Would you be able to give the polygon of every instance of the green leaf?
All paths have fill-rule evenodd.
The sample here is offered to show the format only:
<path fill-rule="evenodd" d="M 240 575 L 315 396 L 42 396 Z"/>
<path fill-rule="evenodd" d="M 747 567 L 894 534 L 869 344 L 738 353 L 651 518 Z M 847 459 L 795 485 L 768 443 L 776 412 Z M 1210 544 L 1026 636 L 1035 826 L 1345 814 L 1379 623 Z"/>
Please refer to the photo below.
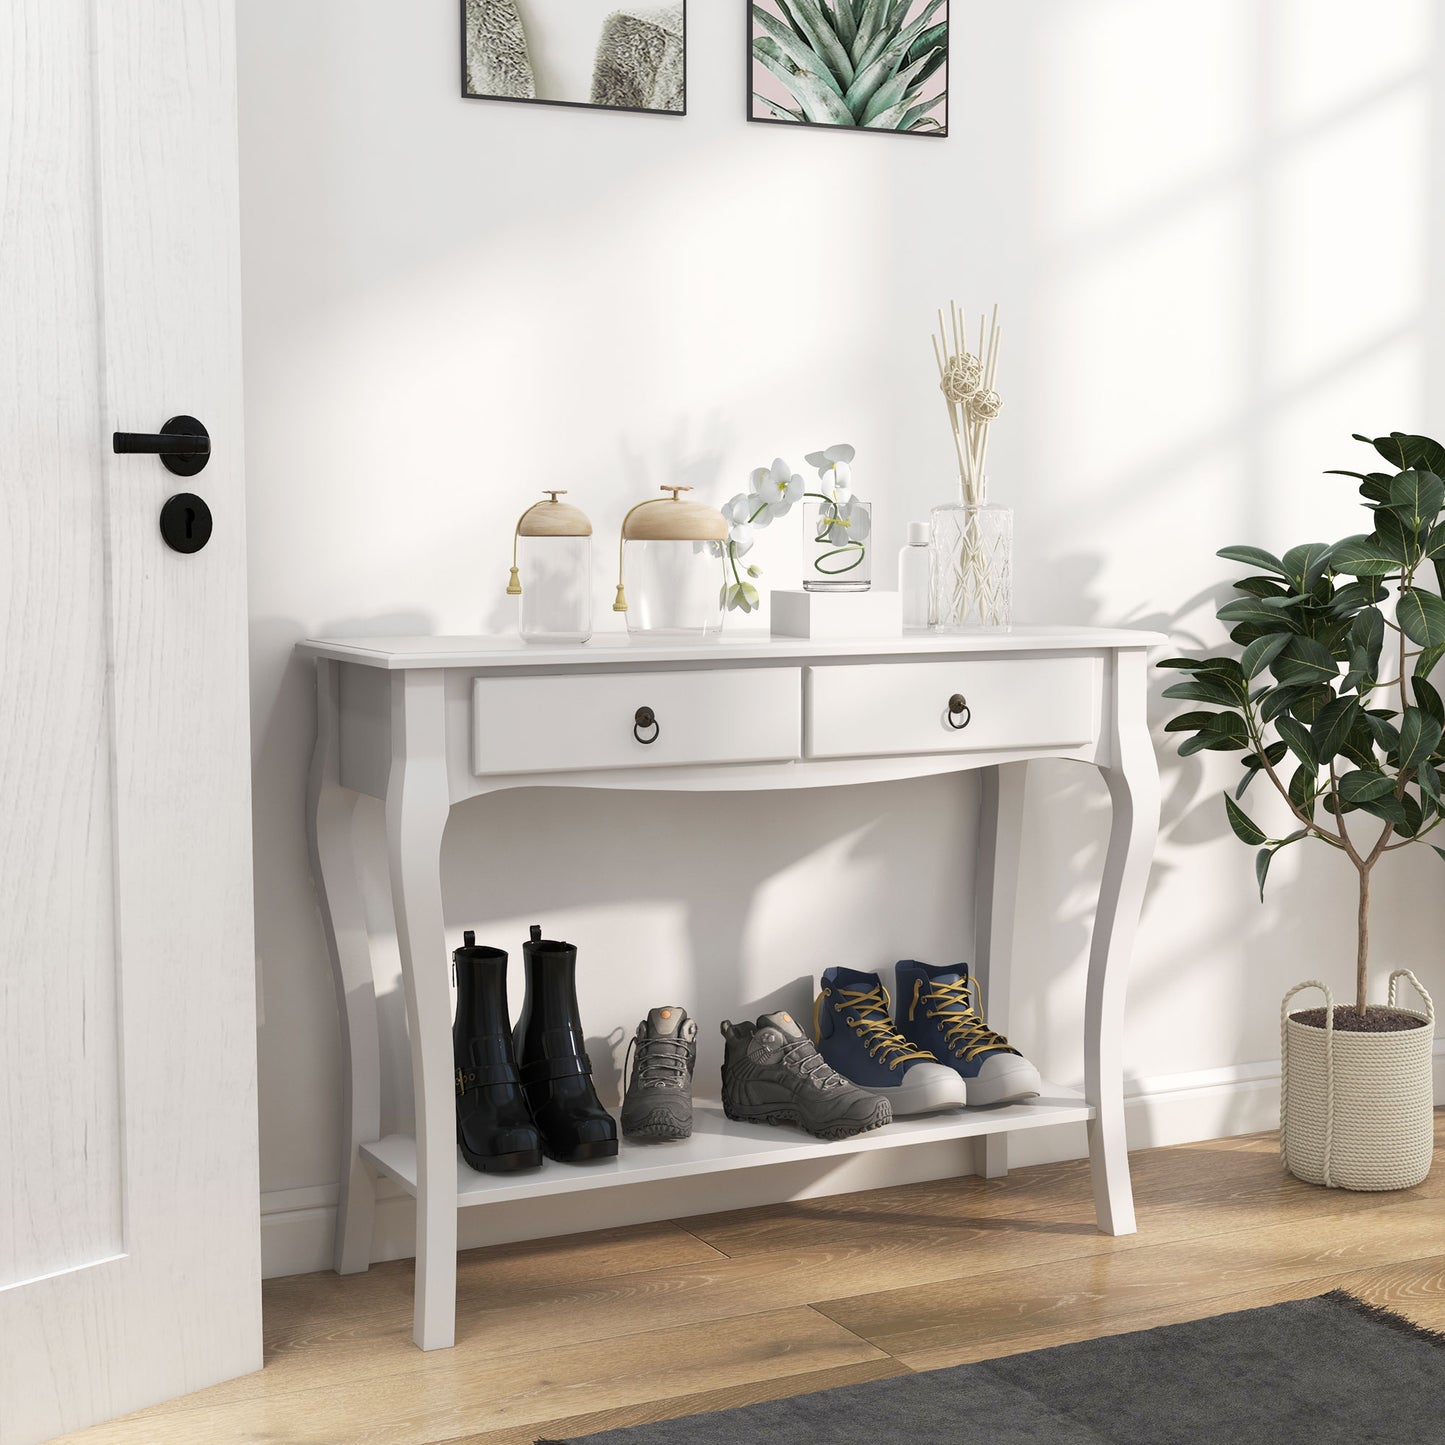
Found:
<path fill-rule="evenodd" d="M 1423 794 L 1434 802 L 1438 811 L 1445 802 L 1442 798 L 1440 776 L 1432 762 L 1421 762 L 1417 775 L 1417 781 Z"/>
<path fill-rule="evenodd" d="M 1374 710 L 1364 716 L 1363 721 L 1374 743 L 1388 755 L 1396 754 L 1400 740 L 1399 732 L 1389 719 L 1393 714 L 1382 715 Z"/>
<path fill-rule="evenodd" d="M 905 112 L 918 101 L 914 83 L 929 59 L 925 57 L 907 65 L 877 90 L 863 109 L 861 123 L 863 127 L 884 130 L 896 129 Z"/>
<path fill-rule="evenodd" d="M 1430 438 L 1394 432 L 1387 437 L 1371 438 L 1356 433 L 1354 439 L 1372 445 L 1380 455 L 1399 469 L 1422 468 L 1438 475 L 1445 475 L 1445 448 Z"/>
<path fill-rule="evenodd" d="M 1275 633 L 1257 639 L 1246 646 L 1243 650 L 1240 661 L 1241 669 L 1246 680 L 1252 680 L 1275 658 L 1288 642 L 1291 634 L 1287 633 Z"/>
<path fill-rule="evenodd" d="M 1433 560 L 1438 558 L 1445 557 L 1445 522 L 1439 522 L 1429 530 L 1422 545 L 1422 552 L 1425 557 Z"/>
<path fill-rule="evenodd" d="M 1394 788 L 1393 780 L 1383 773 L 1364 770 L 1356 770 L 1345 773 L 1339 778 L 1338 789 L 1342 799 L 1357 805 L 1393 794 Z"/>
<path fill-rule="evenodd" d="M 1349 470 L 1329 469 L 1324 475 L 1336 475 L 1354 478 L 1361 482 L 1360 493 L 1368 502 L 1379 503 L 1388 501 L 1391 482 L 1394 478 L 1389 474 L 1376 472 L 1367 474 Z"/>
<path fill-rule="evenodd" d="M 1224 657 L 1213 657 L 1201 659 L 1177 658 L 1164 660 L 1154 664 L 1159 668 L 1180 670 L 1195 673 L 1218 673 L 1237 679 L 1243 679 L 1239 663 L 1236 659 Z"/>
<path fill-rule="evenodd" d="M 1270 865 L 1275 849 L 1266 847 L 1259 850 L 1256 856 L 1256 874 L 1261 904 L 1264 902 L 1264 889 Z"/>
<path fill-rule="evenodd" d="M 1420 675 L 1412 678 L 1411 685 L 1417 704 L 1423 713 L 1445 724 L 1445 702 L 1430 682 Z"/>
<path fill-rule="evenodd" d="M 1305 813 L 1308 817 L 1313 818 L 1318 790 L 1318 770 L 1309 764 L 1303 764 L 1294 771 L 1288 786 L 1288 793 L 1291 803 Z"/>
<path fill-rule="evenodd" d="M 1349 615 L 1362 607 L 1379 603 L 1387 597 L 1388 589 L 1379 579 L 1374 577 L 1338 585 L 1329 606 L 1330 612 L 1335 615 Z"/>
<path fill-rule="evenodd" d="M 1261 575 L 1243 578 L 1233 584 L 1234 590 L 1258 598 L 1281 597 L 1290 595 L 1287 586 L 1275 579 Z"/>
<path fill-rule="evenodd" d="M 1359 805 L 1360 810 L 1383 821 L 1398 825 L 1408 824 L 1408 815 L 1402 803 L 1392 795 L 1371 800 Z"/>
<path fill-rule="evenodd" d="M 1192 681 L 1174 684 L 1164 690 L 1162 697 L 1204 702 L 1226 707 L 1236 707 L 1244 701 L 1240 689 L 1226 684 L 1220 679 L 1208 677 L 1199 677 Z"/>
<path fill-rule="evenodd" d="M 1220 715 L 1216 713 L 1196 711 L 1182 714 L 1171 719 L 1165 725 L 1165 732 L 1195 731 L 1203 727 L 1209 726 L 1215 717 Z"/>
<path fill-rule="evenodd" d="M 1292 638 L 1272 662 L 1271 669 L 1277 681 L 1282 684 L 1333 684 L 1339 678 L 1339 670 L 1331 651 L 1315 639 L 1296 636 Z"/>
<path fill-rule="evenodd" d="M 1403 559 L 1390 551 L 1386 543 L 1377 535 L 1360 534 L 1346 538 L 1335 546 L 1330 562 L 1336 572 L 1357 577 L 1384 576 L 1400 572 Z"/>
<path fill-rule="evenodd" d="M 1398 512 L 1391 508 L 1381 507 L 1375 512 L 1376 530 L 1375 535 L 1380 539 L 1383 548 L 1399 558 L 1401 569 L 1409 569 L 1418 564 L 1421 556 L 1421 547 L 1414 532 Z"/>
<path fill-rule="evenodd" d="M 1397 622 L 1408 638 L 1420 646 L 1433 648 L 1445 644 L 1445 601 L 1435 593 L 1415 588 L 1406 588 L 1397 602 Z"/>
<path fill-rule="evenodd" d="M 1389 504 L 1391 510 L 1398 514 L 1412 532 L 1418 534 L 1434 521 L 1445 504 L 1445 484 L 1435 473 L 1411 469 L 1401 472 L 1391 481 Z"/>
<path fill-rule="evenodd" d="M 1404 712 L 1400 722 L 1399 758 L 1398 765 L 1401 771 L 1409 772 L 1431 757 L 1440 743 L 1442 735 L 1442 722 L 1416 707 L 1407 707 Z"/>
<path fill-rule="evenodd" d="M 1266 842 L 1266 836 L 1227 794 L 1224 800 L 1230 825 L 1235 834 L 1245 843 L 1255 846 Z"/>
<path fill-rule="evenodd" d="M 1428 678 L 1445 656 L 1445 645 L 1437 647 L 1424 649 L 1416 659 L 1414 665 L 1413 672 L 1416 677 Z"/>
<path fill-rule="evenodd" d="M 1315 754 L 1310 732 L 1294 718 L 1287 715 L 1276 719 L 1275 726 L 1281 739 L 1285 741 L 1290 750 L 1301 762 L 1314 768 L 1318 767 L 1320 761 Z"/>
<path fill-rule="evenodd" d="M 1311 726 L 1321 710 L 1335 699 L 1336 693 L 1328 686 L 1306 687 L 1293 703 L 1290 710 L 1292 716 L 1306 726 Z"/>
<path fill-rule="evenodd" d="M 1238 562 L 1262 571 L 1271 572 L 1283 577 L 1289 575 L 1282 560 L 1267 551 L 1251 546 L 1229 546 L 1219 550 L 1216 555 L 1221 558 Z"/>
<path fill-rule="evenodd" d="M 810 40 L 817 56 L 845 88 L 854 79 L 854 68 L 850 57 L 825 16 L 816 0 L 777 0 L 778 9 L 791 12 L 791 18 Z"/>
<path fill-rule="evenodd" d="M 774 41 L 778 49 L 790 64 L 801 73 L 815 77 L 842 99 L 843 93 L 838 77 L 807 41 L 799 37 L 795 27 L 786 24 L 755 3 L 752 7 L 753 19 Z M 849 124 L 853 120 L 850 111 Z"/>
<path fill-rule="evenodd" d="M 1352 648 L 1359 651 L 1364 663 L 1363 670 L 1371 677 L 1377 677 L 1385 633 L 1385 623 L 1383 615 L 1377 607 L 1370 606 L 1357 613 L 1352 622 L 1350 632 Z"/>
<path fill-rule="evenodd" d="M 928 24 L 944 0 L 932 0 L 925 12 L 902 30 L 879 32 L 882 42 L 858 69 L 850 84 L 845 98 L 858 123 L 865 126 L 885 110 L 905 100 L 910 89 L 923 79 L 933 52 L 933 46 L 914 48 L 928 29 Z M 882 98 L 884 89 L 889 89 L 889 98 Z M 893 81 L 901 82 L 890 90 Z M 946 25 L 937 27 L 947 33 Z M 907 99 L 905 107 L 914 102 Z"/>
<path fill-rule="evenodd" d="M 1291 548 L 1282 559 L 1286 574 L 1299 592 L 1310 592 L 1323 575 L 1333 549 L 1330 543 L 1312 542 Z"/>
<path fill-rule="evenodd" d="M 1238 713 L 1204 713 L 1194 712 L 1172 720 L 1166 726 L 1166 731 L 1190 731 L 1198 735 L 1188 741 L 1193 746 L 1180 746 L 1181 757 L 1205 748 L 1218 751 L 1242 751 L 1250 746 L 1251 740 L 1243 718 Z"/>
<path fill-rule="evenodd" d="M 801 70 L 793 65 L 782 52 L 778 43 L 767 36 L 753 40 L 754 56 L 785 85 L 809 122 L 853 127 L 854 119 L 832 85 L 822 78 L 821 73 L 826 67 Z"/>
<path fill-rule="evenodd" d="M 1260 598 L 1245 596 L 1228 602 L 1218 610 L 1217 617 L 1225 623 L 1250 625 L 1265 633 L 1299 631 L 1283 607 L 1275 604 L 1294 600 L 1282 598 Z"/>
<path fill-rule="evenodd" d="M 769 110 L 776 119 L 799 123 L 806 119 L 801 110 L 797 111 L 792 110 L 778 102 L 754 90 L 752 97 L 754 101 Z"/>
<path fill-rule="evenodd" d="M 1359 704 L 1357 698 L 1338 698 L 1322 707 L 1311 728 L 1311 750 L 1315 758 L 1322 763 L 1327 763 L 1341 751 L 1353 727 L 1359 712 Z"/>

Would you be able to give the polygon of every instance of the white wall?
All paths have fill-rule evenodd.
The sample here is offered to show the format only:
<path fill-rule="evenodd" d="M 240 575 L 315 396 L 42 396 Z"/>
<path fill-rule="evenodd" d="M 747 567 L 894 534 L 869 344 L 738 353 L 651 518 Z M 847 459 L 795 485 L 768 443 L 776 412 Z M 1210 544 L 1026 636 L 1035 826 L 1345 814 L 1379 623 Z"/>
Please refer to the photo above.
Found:
<path fill-rule="evenodd" d="M 338 1047 L 331 987 L 303 850 L 303 779 L 314 719 L 307 672 L 290 651 L 307 634 L 505 631 L 513 616 L 503 592 L 512 520 L 543 486 L 565 485 L 598 525 L 598 618 L 610 627 L 607 546 L 627 505 L 671 479 L 723 501 L 760 462 L 849 439 L 876 511 L 882 584 L 908 521 L 951 495 L 951 450 L 927 341 L 932 312 L 949 298 L 1004 307 L 1003 414 L 991 453 L 995 496 L 1017 508 L 1018 618 L 1167 628 L 1185 649 L 1215 636 L 1225 542 L 1276 546 L 1360 529 L 1349 484 L 1318 473 L 1357 461 L 1352 430 L 1441 430 L 1445 266 L 1427 238 L 1441 211 L 1440 17 L 1427 0 L 1278 0 L 954 0 L 953 136 L 948 141 L 800 131 L 744 123 L 744 10 L 721 0 L 691 0 L 689 117 L 683 120 L 459 100 L 455 0 L 389 6 L 249 0 L 240 9 L 263 1177 L 277 1269 L 323 1263 L 336 1168 Z M 827 964 L 965 952 L 974 787 L 958 779 L 807 795 L 708 799 L 508 794 L 458 814 L 447 837 L 448 929 L 515 947 L 534 918 L 583 946 L 586 1021 L 601 1038 L 661 1000 L 687 1002 L 704 1018 L 709 1075 L 718 1016 L 748 1012 Z M 1165 754 L 1165 829 L 1137 954 L 1127 1042 L 1140 1140 L 1267 1124 L 1281 990 L 1305 975 L 1350 980 L 1348 874 L 1328 855 L 1283 855 L 1263 909 L 1254 896 L 1251 853 L 1227 837 L 1218 791 L 1231 765 Z M 1049 764 L 1036 770 L 1013 1032 L 1055 1079 L 1076 1079 L 1084 948 L 1107 811 L 1097 779 Z M 1440 860 L 1427 851 L 1392 859 L 1376 887 L 1379 963 L 1410 962 L 1442 990 Z M 391 921 L 377 904 L 393 1114 L 407 1109 Z M 757 551 L 769 583 L 792 583 L 800 550 L 792 528 L 774 528 Z M 640 1215 L 706 1207 L 701 1198 L 656 1194 L 628 1205 Z"/>

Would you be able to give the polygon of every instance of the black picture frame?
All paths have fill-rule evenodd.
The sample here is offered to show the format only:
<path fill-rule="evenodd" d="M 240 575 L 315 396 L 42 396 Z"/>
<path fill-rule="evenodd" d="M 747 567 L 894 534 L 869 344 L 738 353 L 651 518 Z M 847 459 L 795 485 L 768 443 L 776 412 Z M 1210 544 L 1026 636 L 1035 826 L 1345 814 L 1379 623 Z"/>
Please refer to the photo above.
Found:
<path fill-rule="evenodd" d="M 682 51 L 682 105 L 680 109 L 666 109 L 637 106 L 606 105 L 588 101 L 576 101 L 536 97 L 489 94 L 471 91 L 468 60 L 468 16 L 471 6 L 480 0 L 458 0 L 459 34 L 458 62 L 461 99 L 521 105 L 537 105 L 605 113 L 632 114 L 665 117 L 686 117 L 689 91 L 689 61 L 687 39 L 689 0 L 676 0 L 681 5 L 683 18 Z"/>
<path fill-rule="evenodd" d="M 750 123 L 779 126 L 792 129 L 881 136 L 906 136 L 918 139 L 943 140 L 949 137 L 949 113 L 951 97 L 952 37 L 951 13 L 953 0 L 943 0 L 943 23 L 946 28 L 944 40 L 945 52 L 944 69 L 946 78 L 942 96 L 943 117 L 941 129 L 926 131 L 900 131 L 801 119 L 786 119 L 772 115 L 758 115 L 756 110 L 754 81 L 757 69 L 762 65 L 754 53 L 757 26 L 751 1 L 747 6 L 745 92 L 746 117 Z"/>

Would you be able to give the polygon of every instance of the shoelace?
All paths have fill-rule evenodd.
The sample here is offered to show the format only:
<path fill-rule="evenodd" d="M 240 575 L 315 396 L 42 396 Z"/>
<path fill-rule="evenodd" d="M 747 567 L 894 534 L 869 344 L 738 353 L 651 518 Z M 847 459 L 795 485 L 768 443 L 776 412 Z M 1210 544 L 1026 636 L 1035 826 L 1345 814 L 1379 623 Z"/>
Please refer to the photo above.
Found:
<path fill-rule="evenodd" d="M 970 1061 L 987 1052 L 1005 1050 L 1010 1047 L 1006 1037 L 989 1028 L 974 1005 L 970 984 L 962 980 L 953 983 L 935 982 L 928 987 L 923 979 L 917 979 L 910 1008 L 910 1019 L 921 1000 L 925 1004 L 926 1017 L 939 1019 L 942 1025 L 946 1043 L 957 1057 Z"/>
<path fill-rule="evenodd" d="M 891 1001 L 886 991 L 880 983 L 869 990 L 857 990 L 840 987 L 836 990 L 840 1001 L 833 1006 L 859 1034 L 872 1057 L 879 1059 L 892 1070 L 905 1063 L 917 1060 L 932 1061 L 933 1055 L 910 1044 L 898 1031 L 891 1017 Z"/>
<path fill-rule="evenodd" d="M 674 1037 L 650 1037 L 642 1040 L 635 1033 L 629 1044 L 624 1064 L 624 1076 L 630 1076 L 634 1052 L 637 1060 L 637 1082 L 686 1085 L 689 1060 L 687 1042 Z"/>
<path fill-rule="evenodd" d="M 844 1082 L 843 1078 L 831 1068 L 808 1040 L 801 1039 L 785 1045 L 782 1057 L 784 1063 L 821 1089 L 835 1087 Z"/>

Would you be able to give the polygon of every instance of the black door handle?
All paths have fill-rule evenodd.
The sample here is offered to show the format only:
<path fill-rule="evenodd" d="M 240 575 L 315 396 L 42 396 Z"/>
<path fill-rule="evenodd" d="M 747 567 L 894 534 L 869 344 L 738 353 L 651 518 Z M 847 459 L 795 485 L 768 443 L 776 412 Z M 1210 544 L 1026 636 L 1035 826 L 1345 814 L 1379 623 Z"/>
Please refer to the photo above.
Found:
<path fill-rule="evenodd" d="M 203 470 L 209 460 L 211 451 L 209 433 L 201 422 L 190 416 L 177 416 L 168 420 L 157 434 L 117 432 L 113 433 L 113 451 L 117 454 L 152 454 L 160 456 L 163 464 L 175 475 L 194 476 Z"/>

